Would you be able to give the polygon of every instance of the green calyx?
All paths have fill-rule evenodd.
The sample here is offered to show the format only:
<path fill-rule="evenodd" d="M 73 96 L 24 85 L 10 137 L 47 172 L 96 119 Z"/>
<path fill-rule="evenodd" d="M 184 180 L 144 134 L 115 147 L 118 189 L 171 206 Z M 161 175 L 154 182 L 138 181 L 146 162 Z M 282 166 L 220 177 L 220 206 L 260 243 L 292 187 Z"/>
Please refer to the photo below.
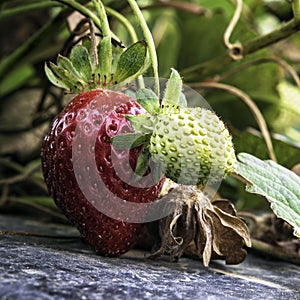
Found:
<path fill-rule="evenodd" d="M 163 173 L 169 178 L 178 183 L 188 185 L 196 185 L 203 186 L 208 183 L 213 184 L 223 179 L 226 175 L 231 173 L 235 170 L 236 160 L 234 149 L 231 136 L 224 124 L 214 112 L 200 107 L 192 108 L 187 107 L 185 98 L 181 91 L 182 89 L 182 82 L 180 76 L 176 70 L 172 70 L 161 104 L 158 98 L 151 90 L 143 89 L 137 92 L 136 96 L 136 100 L 149 114 L 133 116 L 127 116 L 134 130 L 134 133 L 121 134 L 111 139 L 113 146 L 120 149 L 127 149 L 143 145 L 142 153 L 138 161 L 135 172 L 137 176 L 143 176 L 149 165 L 149 160 L 152 161 L 151 168 L 156 180 L 158 180 Z"/>
<path fill-rule="evenodd" d="M 147 49 L 146 43 L 144 41 L 140 41 L 127 48 L 121 55 L 118 61 L 115 71 L 108 77 L 105 76 L 101 77 L 102 72 L 99 68 L 100 64 L 95 62 L 93 59 L 91 42 L 87 40 L 83 45 L 78 45 L 73 48 L 70 54 L 69 58 L 59 55 L 56 64 L 50 62 L 45 65 L 45 71 L 48 78 L 54 85 L 72 92 L 81 92 L 99 88 L 108 88 L 114 85 L 130 81 L 142 73 L 145 64 Z"/>
<path fill-rule="evenodd" d="M 122 52 L 117 61 L 113 63 L 117 58 L 112 56 L 112 51 L 111 36 L 108 22 L 104 7 L 101 1 L 97 0 L 93 0 L 94 7 L 101 21 L 102 37 L 98 45 L 95 44 L 95 35 L 91 39 L 84 38 L 81 45 L 77 45 L 73 47 L 68 57 L 59 55 L 56 64 L 50 62 L 45 64 L 45 72 L 49 80 L 55 85 L 66 90 L 79 93 L 98 88 L 109 88 L 115 85 L 124 84 L 139 76 L 146 69 L 147 45 L 145 41 L 139 41 L 133 44 Z M 91 36 L 95 30 L 91 28 Z"/>

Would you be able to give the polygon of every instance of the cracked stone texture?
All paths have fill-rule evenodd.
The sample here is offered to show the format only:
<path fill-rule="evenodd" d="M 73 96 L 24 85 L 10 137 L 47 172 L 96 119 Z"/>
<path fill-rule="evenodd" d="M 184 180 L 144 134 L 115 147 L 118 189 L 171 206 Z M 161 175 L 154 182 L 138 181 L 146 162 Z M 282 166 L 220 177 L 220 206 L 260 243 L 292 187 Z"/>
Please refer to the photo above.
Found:
<path fill-rule="evenodd" d="M 119 258 L 105 258 L 97 256 L 81 240 L 76 230 L 71 226 L 51 223 L 0 214 L 0 230 L 23 231 L 45 235 L 50 235 L 56 238 L 12 235 L 0 236 L 0 299 L 20 299 L 24 300 L 41 299 L 169 299 L 286 299 L 300 299 L 300 267 L 291 264 L 263 259 L 250 254 L 242 264 L 234 266 L 227 266 L 221 261 L 215 261 L 210 264 L 210 268 L 203 268 L 201 261 L 183 258 L 177 263 L 170 263 L 167 257 L 153 261 L 144 258 L 144 252 L 137 250 L 133 250 Z"/>

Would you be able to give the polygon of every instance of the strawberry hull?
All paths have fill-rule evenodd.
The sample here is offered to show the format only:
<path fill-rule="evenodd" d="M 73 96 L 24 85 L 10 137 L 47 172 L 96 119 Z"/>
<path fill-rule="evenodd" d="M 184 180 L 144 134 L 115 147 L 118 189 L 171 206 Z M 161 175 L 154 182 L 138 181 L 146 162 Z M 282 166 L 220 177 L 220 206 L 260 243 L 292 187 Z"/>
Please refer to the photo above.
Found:
<path fill-rule="evenodd" d="M 141 223 L 146 210 L 141 205 L 133 210 L 133 206 L 127 205 L 124 200 L 139 203 L 148 203 L 156 200 L 163 184 L 163 179 L 157 185 L 149 174 L 137 182 L 131 183 L 133 172 L 141 147 L 137 147 L 130 150 L 116 150 L 111 146 L 110 138 L 121 133 L 126 133 L 134 131 L 123 114 L 135 115 L 147 112 L 139 104 L 124 94 L 105 90 L 93 90 L 79 95 L 72 100 L 53 123 L 51 128 L 43 143 L 41 154 L 44 177 L 50 193 L 59 207 L 71 223 L 75 224 L 85 240 L 98 254 L 106 256 L 118 256 L 130 249 L 137 240 L 142 224 L 130 222 L 132 216 L 140 216 Z"/>

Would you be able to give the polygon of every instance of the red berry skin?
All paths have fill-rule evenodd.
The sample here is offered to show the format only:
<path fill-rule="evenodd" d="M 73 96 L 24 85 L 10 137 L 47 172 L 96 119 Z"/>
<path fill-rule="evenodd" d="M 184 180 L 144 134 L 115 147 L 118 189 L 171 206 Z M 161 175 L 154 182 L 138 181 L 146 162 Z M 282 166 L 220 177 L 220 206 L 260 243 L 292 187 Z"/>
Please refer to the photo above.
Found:
<path fill-rule="evenodd" d="M 57 205 L 72 224 L 76 226 L 84 239 L 99 255 L 115 257 L 127 252 L 135 243 L 143 225 L 139 223 L 132 223 L 110 217 L 98 210 L 92 200 L 101 204 L 113 213 L 115 209 L 115 196 L 128 201 L 140 203 L 147 203 L 156 200 L 161 189 L 164 179 L 155 184 L 151 176 L 144 176 L 136 186 L 131 186 L 127 181 L 132 175 L 141 146 L 127 151 L 114 150 L 110 142 L 110 138 L 121 133 L 132 132 L 133 130 L 129 122 L 123 114 L 135 115 L 146 112 L 139 104 L 126 95 L 112 91 L 99 89 L 83 93 L 75 97 L 65 108 L 53 123 L 51 128 L 44 140 L 41 152 L 42 168 L 46 184 L 52 197 Z M 125 206 L 125 214 L 129 216 L 135 214 L 142 215 L 146 213 L 142 208 L 137 211 L 127 211 Z M 96 188 L 95 176 L 104 183 L 101 187 Z M 74 169 L 74 164 L 78 164 L 80 174 L 76 176 Z M 86 192 L 81 191 L 83 185 Z M 117 164 L 117 172 L 114 168 Z"/>

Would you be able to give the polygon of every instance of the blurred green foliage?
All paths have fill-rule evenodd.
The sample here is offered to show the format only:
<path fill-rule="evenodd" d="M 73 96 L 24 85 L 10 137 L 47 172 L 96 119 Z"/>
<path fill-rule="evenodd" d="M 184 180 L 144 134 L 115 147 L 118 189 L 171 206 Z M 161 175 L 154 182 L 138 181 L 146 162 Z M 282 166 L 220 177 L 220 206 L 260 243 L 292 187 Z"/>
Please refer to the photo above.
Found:
<path fill-rule="evenodd" d="M 171 1 L 142 0 L 138 2 L 143 11 L 156 43 L 160 77 L 168 77 L 171 68 L 176 68 L 184 75 L 183 79 L 186 84 L 193 83 L 218 81 L 237 87 L 250 96 L 260 109 L 272 134 L 280 134 L 285 137 L 279 140 L 275 135 L 273 139 L 277 161 L 288 168 L 300 162 L 299 148 L 300 100 L 299 89 L 288 70 L 273 61 L 257 63 L 264 58 L 274 58 L 282 60 L 291 66 L 297 74 L 300 70 L 300 35 L 287 36 L 284 40 L 254 52 L 237 61 L 228 60 L 228 51 L 223 42 L 223 36 L 235 10 L 235 1 L 223 0 L 213 1 L 209 0 Z M 4 45 L 1 50 L 0 69 L 0 211 L 13 201 L 25 202 L 40 209 L 44 202 L 48 210 L 50 201 L 45 187 L 39 166 L 39 151 L 42 139 L 55 115 L 60 111 L 71 96 L 65 97 L 63 92 L 53 87 L 46 78 L 43 69 L 44 61 L 55 60 L 58 53 L 66 54 L 78 36 L 70 31 L 70 21 L 75 24 L 79 22 L 74 16 L 70 19 L 73 10 L 55 1 L 0 0 L 0 44 Z M 264 160 L 269 157 L 264 141 L 257 132 L 258 126 L 249 108 L 238 98 L 227 92 L 216 89 L 199 89 L 200 93 L 224 120 L 233 133 L 237 152 L 249 152 Z M 286 1 L 248 0 L 244 2 L 241 17 L 229 41 L 244 43 L 280 28 L 286 22 L 293 18 L 292 6 Z M 246 194 L 237 179 L 230 178 L 225 181 L 220 193 L 229 197 L 243 209 L 260 209 L 265 203 L 261 197 Z M 142 32 L 126 1 L 108 0 L 103 3 L 120 13 L 134 26 L 139 39 L 143 39 Z M 109 15 L 111 29 L 126 47 L 133 43 L 126 29 L 115 16 Z M 214 66 L 210 72 L 202 72 L 201 68 L 202 64 Z M 227 58 L 224 63 L 214 64 L 223 56 Z M 31 170 L 31 163 L 36 161 L 37 167 Z M 40 197 L 43 201 L 37 203 L 32 200 Z M 89 6 L 89 1 L 76 1 Z M 150 68 L 145 76 L 152 76 Z M 87 34 L 82 27 L 81 34 Z M 117 44 L 115 52 L 120 52 Z"/>

